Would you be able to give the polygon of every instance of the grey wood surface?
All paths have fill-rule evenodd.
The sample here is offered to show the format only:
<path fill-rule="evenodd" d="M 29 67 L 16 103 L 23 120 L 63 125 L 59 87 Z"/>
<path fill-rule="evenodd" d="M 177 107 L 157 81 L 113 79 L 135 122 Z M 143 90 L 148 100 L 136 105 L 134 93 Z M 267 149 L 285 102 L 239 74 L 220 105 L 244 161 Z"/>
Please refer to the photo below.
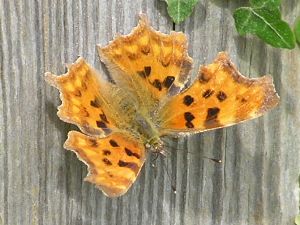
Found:
<path fill-rule="evenodd" d="M 172 193 L 169 179 L 161 160 L 156 160 L 156 167 L 152 168 L 149 160 L 131 190 L 123 197 L 116 199 L 107 198 L 89 183 L 82 182 L 87 172 L 86 166 L 77 160 L 76 156 L 62 147 L 68 131 L 76 128 L 59 120 L 56 114 L 56 108 L 60 103 L 57 90 L 47 85 L 43 79 L 44 72 L 49 71 L 59 74 L 65 72 L 64 64 L 73 62 L 78 55 L 85 57 L 88 62 L 104 73 L 106 72 L 97 55 L 95 45 L 108 43 L 116 33 L 128 33 L 137 23 L 137 14 L 142 11 L 147 14 L 153 26 L 163 32 L 170 32 L 173 28 L 173 24 L 167 15 L 165 2 L 158 0 L 100 0 L 96 1 L 28 0 L 0 0 L 0 220 L 0 225 L 28 225 L 43 224 L 47 225 L 146 224 L 164 225 L 169 224 L 195 225 L 202 224 L 206 225 L 219 224 L 227 225 L 238 224 L 258 225 L 262 224 L 283 225 L 292 225 L 295 217 L 299 210 L 299 190 L 298 177 L 300 173 L 300 53 L 299 48 L 292 51 L 276 49 L 267 46 L 256 38 L 238 36 L 235 30 L 232 12 L 237 6 L 245 5 L 247 1 L 217 0 L 201 0 L 188 20 L 174 29 L 186 32 L 189 39 L 189 52 L 195 63 L 195 72 L 200 64 L 209 63 L 219 51 L 227 50 L 242 73 L 254 77 L 265 74 L 272 74 L 281 99 L 279 107 L 261 118 L 228 128 L 191 136 L 187 138 L 170 139 L 172 152 L 167 164 L 170 176 L 177 187 L 177 195 Z M 298 0 L 285 0 L 282 9 L 284 18 L 292 23 L 300 13 L 300 5 Z M 202 158 L 203 155 L 222 158 L 223 164 L 217 164 Z"/>

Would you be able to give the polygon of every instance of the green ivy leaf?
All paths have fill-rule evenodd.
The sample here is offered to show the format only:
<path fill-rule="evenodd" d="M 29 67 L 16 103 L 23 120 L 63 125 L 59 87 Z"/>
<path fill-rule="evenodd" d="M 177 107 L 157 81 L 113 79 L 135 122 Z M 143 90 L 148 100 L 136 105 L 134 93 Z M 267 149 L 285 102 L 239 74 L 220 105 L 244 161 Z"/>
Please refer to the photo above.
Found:
<path fill-rule="evenodd" d="M 267 7 L 265 8 L 275 8 L 280 6 L 281 0 L 250 0 L 250 4 L 254 7 L 259 8 Z"/>
<path fill-rule="evenodd" d="M 177 23 L 177 24 L 185 20 L 192 12 L 194 7 L 198 2 L 200 0 L 164 0 L 167 2 L 168 6 L 167 11 L 168 9 L 168 13 L 175 23 Z"/>
<path fill-rule="evenodd" d="M 296 215 L 295 222 L 296 225 L 300 225 L 300 215 L 298 215 L 297 217 Z"/>
<path fill-rule="evenodd" d="M 242 7 L 235 10 L 234 14 L 235 24 L 238 31 L 242 36 L 248 33 L 254 34 L 267 43 L 274 47 L 291 49 L 295 48 L 295 38 L 294 34 L 289 25 L 285 21 L 281 20 L 281 14 L 279 8 L 280 0 L 250 0 L 251 7 Z"/>
<path fill-rule="evenodd" d="M 298 17 L 297 21 L 296 19 L 295 28 L 295 34 L 297 42 L 300 44 L 300 17 Z"/>

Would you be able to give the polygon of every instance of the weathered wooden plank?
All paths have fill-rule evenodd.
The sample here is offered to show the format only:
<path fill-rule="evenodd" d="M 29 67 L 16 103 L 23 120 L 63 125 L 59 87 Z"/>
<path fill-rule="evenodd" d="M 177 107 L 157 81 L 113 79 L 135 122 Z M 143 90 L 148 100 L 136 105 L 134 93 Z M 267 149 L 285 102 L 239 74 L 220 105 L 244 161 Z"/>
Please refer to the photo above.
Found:
<path fill-rule="evenodd" d="M 297 213 L 299 200 L 297 178 L 300 172 L 299 102 L 300 90 L 300 75 L 299 49 L 291 51 L 273 49 L 256 39 L 239 37 L 234 29 L 231 12 L 239 3 L 232 1 L 216 1 L 202 0 L 195 10 L 191 18 L 175 29 L 189 34 L 189 53 L 195 60 L 195 72 L 199 65 L 210 62 L 219 51 L 227 50 L 242 72 L 254 77 L 268 72 L 273 75 L 282 100 L 278 108 L 262 118 L 229 128 L 197 135 L 177 140 L 170 139 L 172 153 L 168 161 L 169 172 L 177 187 L 177 195 L 172 194 L 170 183 L 162 162 L 158 159 L 154 170 L 148 162 L 136 183 L 126 196 L 118 199 L 108 199 L 91 185 L 83 182 L 87 168 L 70 152 L 64 151 L 62 147 L 68 131 L 75 128 L 60 121 L 56 115 L 56 108 L 60 103 L 57 91 L 45 84 L 43 77 L 44 71 L 52 71 L 58 74 L 65 72 L 64 63 L 73 62 L 79 54 L 105 74 L 105 68 L 99 61 L 95 48 L 96 43 L 105 44 L 117 33 L 128 33 L 137 23 L 136 15 L 140 12 L 146 12 L 154 27 L 164 32 L 172 30 L 173 25 L 167 16 L 164 2 L 147 0 L 139 1 L 111 0 L 87 1 L 32 1 L 16 1 L 0 0 L 0 151 L 0 206 L 0 224 L 151 224 L 290 224 Z M 296 0 L 283 4 L 283 11 L 286 19 L 293 22 L 300 9 Z M 201 159 L 203 155 L 223 158 L 223 164 L 217 164 Z"/>

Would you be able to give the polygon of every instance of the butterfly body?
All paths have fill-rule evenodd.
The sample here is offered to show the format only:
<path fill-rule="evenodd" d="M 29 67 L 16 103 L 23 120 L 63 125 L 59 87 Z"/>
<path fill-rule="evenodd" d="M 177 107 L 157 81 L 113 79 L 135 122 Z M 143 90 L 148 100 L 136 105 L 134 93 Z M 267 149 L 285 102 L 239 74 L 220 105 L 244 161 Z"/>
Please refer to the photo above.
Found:
<path fill-rule="evenodd" d="M 102 95 L 97 100 L 102 107 L 103 113 L 102 115 L 105 115 L 105 119 L 109 118 L 115 126 L 114 131 L 120 131 L 128 134 L 143 143 L 147 152 L 151 152 L 165 154 L 163 141 L 160 138 L 160 124 L 159 119 L 161 115 L 159 113 L 159 102 L 154 99 L 150 94 L 146 100 L 147 96 L 143 95 L 139 95 L 138 90 L 142 90 L 144 88 L 141 84 L 141 78 L 138 76 L 133 76 L 130 82 L 135 83 L 135 89 L 124 89 L 121 85 L 117 86 L 107 83 L 102 89 Z M 156 107 L 145 107 L 149 102 Z M 106 83 L 103 79 L 100 83 Z M 97 78 L 101 81 L 101 76 Z M 140 96 L 144 96 L 143 100 Z M 104 91 L 105 88 L 109 90 Z M 104 129 L 104 131 L 108 129 Z"/>
<path fill-rule="evenodd" d="M 122 99 L 115 104 L 110 105 L 112 107 L 108 112 L 108 116 L 110 111 L 118 112 L 114 122 L 116 125 L 118 130 L 126 131 L 136 138 L 136 139 L 141 141 L 149 152 L 159 153 L 164 154 L 164 146 L 163 142 L 160 138 L 160 126 L 159 119 L 160 115 L 158 112 L 158 107 L 151 111 L 147 108 L 142 105 L 137 103 L 140 99 L 133 99 L 129 96 L 138 96 L 137 93 L 130 93 L 134 90 L 120 90 L 119 98 L 121 94 Z M 116 100 L 116 98 L 112 98 L 109 96 L 107 96 L 107 102 L 111 102 Z M 140 86 L 139 88 L 141 89 L 144 87 Z M 121 118 L 121 120 L 117 120 L 117 118 Z M 150 101 L 154 101 L 152 98 Z"/>
<path fill-rule="evenodd" d="M 116 197 L 126 193 L 137 177 L 145 161 L 147 152 L 165 154 L 165 147 L 161 137 L 165 135 L 191 134 L 213 129 L 222 128 L 260 116 L 277 105 L 279 100 L 270 76 L 253 79 L 248 78 L 241 75 L 224 52 L 219 53 L 215 61 L 211 64 L 200 67 L 197 78 L 184 90 L 192 64 L 192 60 L 187 53 L 187 37 L 182 33 L 173 32 L 169 35 L 163 34 L 154 30 L 148 23 L 146 17 L 142 15 L 139 25 L 128 36 L 120 36 L 104 47 L 98 47 L 100 58 L 106 65 L 114 82 L 105 81 L 83 58 L 79 58 L 69 69 L 66 74 L 59 76 L 46 72 L 46 80 L 60 90 L 62 102 L 58 109 L 58 116 L 63 120 L 77 125 L 82 132 L 70 131 L 64 147 L 75 152 L 80 160 L 88 165 L 89 173 L 86 180 L 94 184 L 110 197 Z"/>

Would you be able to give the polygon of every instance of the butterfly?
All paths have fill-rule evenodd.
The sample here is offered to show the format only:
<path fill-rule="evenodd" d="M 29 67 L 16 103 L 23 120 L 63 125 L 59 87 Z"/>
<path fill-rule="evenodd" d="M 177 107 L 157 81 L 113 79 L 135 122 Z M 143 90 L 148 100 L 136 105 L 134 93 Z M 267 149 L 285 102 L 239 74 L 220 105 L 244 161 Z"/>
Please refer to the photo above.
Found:
<path fill-rule="evenodd" d="M 58 115 L 63 121 L 77 125 L 82 132 L 70 131 L 64 147 L 75 152 L 80 160 L 87 164 L 89 172 L 85 180 L 95 184 L 106 195 L 110 197 L 120 196 L 127 192 L 136 179 L 144 163 L 148 152 L 164 154 L 165 145 L 161 138 L 166 135 L 186 135 L 229 126 L 240 122 L 258 117 L 278 105 L 279 97 L 275 90 L 271 76 L 265 76 L 254 79 L 247 78 L 239 73 L 225 52 L 220 52 L 212 64 L 200 67 L 197 77 L 188 87 L 189 73 L 192 67 L 192 61 L 187 52 L 187 37 L 181 32 L 172 32 L 167 35 L 154 30 L 150 25 L 145 15 L 140 15 L 139 25 L 128 35 L 118 36 L 105 47 L 97 46 L 101 60 L 105 63 L 111 75 L 113 81 L 107 81 L 81 57 L 69 67 L 67 73 L 59 76 L 47 72 L 44 77 L 49 84 L 59 89 L 62 103 L 58 108 Z"/>

